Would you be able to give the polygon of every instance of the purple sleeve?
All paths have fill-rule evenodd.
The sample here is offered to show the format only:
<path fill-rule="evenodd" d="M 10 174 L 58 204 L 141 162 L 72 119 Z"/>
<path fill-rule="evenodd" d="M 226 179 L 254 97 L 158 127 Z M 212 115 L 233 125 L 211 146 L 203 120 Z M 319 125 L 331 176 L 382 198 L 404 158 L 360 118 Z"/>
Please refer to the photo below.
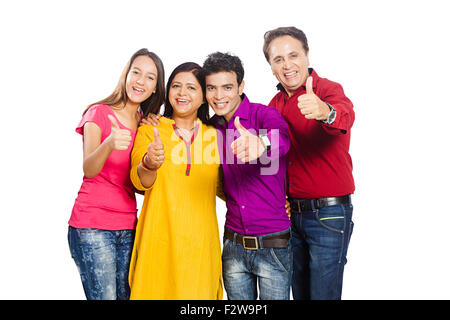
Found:
<path fill-rule="evenodd" d="M 271 143 L 271 148 L 267 155 L 270 158 L 277 158 L 286 155 L 289 150 L 290 146 L 289 129 L 287 124 L 277 109 L 273 107 L 266 108 L 266 111 L 264 117 L 263 128 L 267 130 L 267 135 Z"/>

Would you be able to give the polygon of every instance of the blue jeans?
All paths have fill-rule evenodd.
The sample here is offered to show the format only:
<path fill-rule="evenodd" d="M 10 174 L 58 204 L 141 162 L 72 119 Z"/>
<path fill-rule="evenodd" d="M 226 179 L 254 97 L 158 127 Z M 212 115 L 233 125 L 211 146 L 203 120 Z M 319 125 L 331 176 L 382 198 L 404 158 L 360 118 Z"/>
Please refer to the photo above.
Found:
<path fill-rule="evenodd" d="M 85 294 L 88 300 L 129 300 L 130 290 L 128 282 L 128 274 L 135 233 L 135 230 L 125 230 L 113 231 L 96 229 L 74 228 L 69 225 L 68 238 L 70 251 L 79 271 L 81 278 Z"/>
<path fill-rule="evenodd" d="M 250 250 L 246 249 L 240 244 L 225 238 L 223 247 L 222 260 L 224 286 L 229 300 L 254 300 L 258 297 L 257 292 L 257 283 L 259 286 L 259 298 L 262 300 L 289 300 L 290 294 L 290 286 L 292 274 L 292 251 L 289 239 L 287 248 L 264 248 L 256 250 Z M 264 236 L 270 236 L 285 233 L 286 231 L 269 234 Z"/>
<path fill-rule="evenodd" d="M 341 300 L 344 265 L 347 263 L 346 254 L 353 228 L 352 216 L 353 208 L 352 204 L 342 204 L 291 214 L 292 242 L 294 264 L 293 269 L 292 286 L 293 298 L 297 300 Z"/>

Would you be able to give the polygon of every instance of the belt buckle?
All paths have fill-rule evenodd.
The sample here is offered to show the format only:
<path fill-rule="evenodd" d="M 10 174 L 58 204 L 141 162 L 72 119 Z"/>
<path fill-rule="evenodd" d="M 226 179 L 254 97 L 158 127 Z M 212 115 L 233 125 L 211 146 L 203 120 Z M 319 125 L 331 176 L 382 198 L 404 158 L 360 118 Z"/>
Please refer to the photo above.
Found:
<path fill-rule="evenodd" d="M 242 237 L 243 241 L 243 245 L 244 249 L 251 250 L 257 250 L 259 247 L 259 245 L 257 237 L 251 236 L 244 236 Z M 246 244 L 246 240 L 248 239 L 253 239 L 255 243 L 255 246 L 257 246 L 253 248 L 251 247 L 247 247 Z"/>

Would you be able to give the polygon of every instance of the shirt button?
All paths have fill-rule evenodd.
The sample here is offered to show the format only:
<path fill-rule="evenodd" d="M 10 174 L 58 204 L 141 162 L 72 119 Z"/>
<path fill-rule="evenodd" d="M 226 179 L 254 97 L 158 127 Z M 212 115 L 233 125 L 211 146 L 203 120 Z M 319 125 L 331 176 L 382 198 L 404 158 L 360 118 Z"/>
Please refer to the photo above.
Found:
<path fill-rule="evenodd" d="M 292 162 L 290 161 L 289 160 L 288 165 L 292 165 Z"/>
<path fill-rule="evenodd" d="M 293 184 L 294 183 L 289 183 L 289 186 L 292 186 Z"/>
<path fill-rule="evenodd" d="M 240 208 L 245 209 L 245 206 L 244 205 Z"/>

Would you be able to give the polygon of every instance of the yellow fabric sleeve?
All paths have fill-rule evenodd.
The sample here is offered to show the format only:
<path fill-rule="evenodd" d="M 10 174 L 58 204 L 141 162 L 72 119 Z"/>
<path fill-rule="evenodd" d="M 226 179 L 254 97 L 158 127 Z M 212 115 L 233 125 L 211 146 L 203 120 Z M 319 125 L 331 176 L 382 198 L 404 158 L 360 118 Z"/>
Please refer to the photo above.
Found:
<path fill-rule="evenodd" d="M 144 155 L 147 152 L 148 146 L 154 140 L 153 125 L 144 125 L 139 127 L 136 136 L 133 148 L 131 154 L 131 166 L 130 177 L 132 182 L 136 189 L 143 191 L 151 189 L 152 187 L 147 188 L 143 186 L 138 175 L 137 168 L 141 162 Z"/>

